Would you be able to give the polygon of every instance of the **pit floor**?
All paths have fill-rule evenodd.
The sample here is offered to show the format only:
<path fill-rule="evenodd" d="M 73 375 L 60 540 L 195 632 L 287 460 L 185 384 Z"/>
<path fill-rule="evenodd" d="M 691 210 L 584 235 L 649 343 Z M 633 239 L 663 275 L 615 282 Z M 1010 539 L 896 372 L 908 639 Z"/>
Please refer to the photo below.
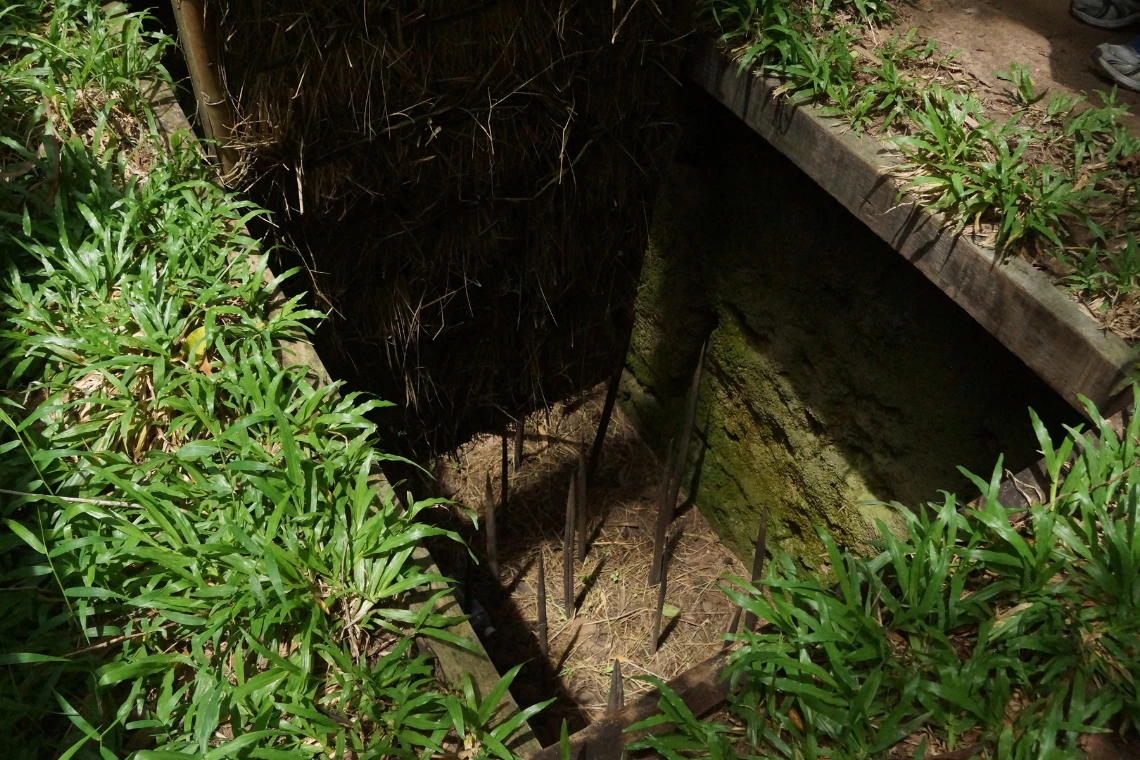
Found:
<path fill-rule="evenodd" d="M 584 563 L 574 562 L 578 614 L 569 621 L 564 613 L 562 585 L 562 538 L 569 481 L 577 469 L 578 445 L 592 443 L 605 395 L 605 386 L 598 386 L 576 401 L 527 419 L 522 468 L 509 474 L 509 503 L 497 510 L 500 598 L 486 574 L 468 584 L 486 608 L 496 632 L 482 638 L 500 672 L 530 657 L 540 658 L 537 648 L 537 558 L 543 554 L 550 650 L 545 662 L 527 665 L 512 691 L 522 705 L 556 696 L 559 700 L 539 716 L 551 729 L 534 728 L 543 740 L 566 717 L 571 732 L 604 715 L 614 660 L 621 660 L 626 702 L 653 687 L 635 677 L 649 674 L 667 680 L 716 653 L 736 610 L 717 585 L 725 575 L 745 576 L 744 566 L 718 539 L 698 510 L 689 508 L 683 491 L 670 532 L 666 603 L 676 608 L 676 616 L 662 619 L 661 646 L 654 652 L 652 636 L 658 589 L 647 586 L 662 465 L 617 408 L 613 411 L 602 459 L 588 495 L 590 547 Z M 500 493 L 501 437 L 487 436 L 469 443 L 438 464 L 436 473 L 441 494 L 481 512 L 487 473 L 497 500 Z M 485 533 L 474 534 L 469 523 L 463 532 L 485 568 Z"/>

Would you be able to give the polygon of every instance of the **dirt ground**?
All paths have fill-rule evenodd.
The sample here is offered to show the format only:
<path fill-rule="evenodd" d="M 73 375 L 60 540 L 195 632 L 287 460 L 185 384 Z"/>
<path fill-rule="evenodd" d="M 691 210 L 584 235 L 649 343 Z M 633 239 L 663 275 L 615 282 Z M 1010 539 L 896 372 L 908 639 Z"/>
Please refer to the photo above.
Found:
<path fill-rule="evenodd" d="M 1068 0 L 918 0 L 912 5 L 899 4 L 898 28 L 916 27 L 938 41 L 945 51 L 960 50 L 957 60 L 968 72 L 996 91 L 1004 90 L 1005 84 L 992 75 L 994 71 L 1008 71 L 1011 61 L 1028 65 L 1037 88 L 1062 89 L 1091 96 L 1095 90 L 1109 91 L 1113 84 L 1093 68 L 1088 54 L 1102 42 L 1126 42 L 1140 32 L 1140 27 L 1119 31 L 1100 30 L 1086 25 L 1070 15 Z M 1120 99 L 1131 106 L 1133 128 L 1140 128 L 1140 94 L 1120 89 Z"/>
<path fill-rule="evenodd" d="M 547 722 L 568 718 L 571 730 L 604 715 L 614 660 L 620 660 L 626 701 L 652 687 L 637 676 L 651 675 L 667 680 L 716 653 L 736 609 L 718 588 L 718 581 L 725 575 L 745 576 L 744 566 L 719 541 L 697 509 L 689 509 L 683 492 L 671 529 L 665 603 L 677 614 L 662 619 L 660 645 L 655 651 L 652 636 L 658 589 L 647 586 L 662 465 L 617 408 L 610 425 L 602 460 L 588 494 L 590 540 L 585 561 L 574 565 L 577 615 L 569 620 L 565 613 L 562 588 L 562 537 L 569 479 L 576 472 L 579 446 L 592 443 L 606 390 L 601 385 L 578 400 L 527 420 L 522 466 L 509 474 L 509 502 L 497 510 L 500 596 L 477 578 L 468 585 L 487 609 L 494 632 L 483 639 L 493 659 L 515 659 L 509 663 L 495 661 L 500 672 L 537 652 L 537 561 L 543 555 L 550 652 L 543 667 L 525 670 L 515 697 L 524 704 L 557 695 L 559 701 L 540 716 Z M 484 525 L 482 502 L 488 472 L 497 501 L 500 492 L 501 438 L 491 435 L 471 442 L 440 463 L 436 471 L 443 494 L 480 512 L 480 526 Z M 466 535 L 485 567 L 485 531 Z M 541 671 L 558 683 L 544 687 Z"/>

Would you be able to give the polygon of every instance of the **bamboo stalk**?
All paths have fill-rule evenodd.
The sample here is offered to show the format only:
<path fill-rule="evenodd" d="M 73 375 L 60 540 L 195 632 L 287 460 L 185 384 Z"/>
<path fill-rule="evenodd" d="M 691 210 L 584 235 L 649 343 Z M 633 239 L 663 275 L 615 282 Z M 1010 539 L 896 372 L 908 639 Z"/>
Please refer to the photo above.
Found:
<path fill-rule="evenodd" d="M 574 563 L 574 537 L 576 502 L 576 477 L 572 475 L 567 499 L 563 551 L 563 589 L 565 614 L 568 620 L 576 616 L 575 608 L 573 575 Z"/>
<path fill-rule="evenodd" d="M 200 121 L 206 136 L 216 143 L 224 180 L 232 173 L 237 162 L 237 153 L 231 146 L 235 121 L 229 99 L 221 80 L 220 64 L 215 55 L 216 47 L 213 43 L 205 19 L 205 4 L 203 0 L 172 0 L 172 8 L 198 107 Z"/>
<path fill-rule="evenodd" d="M 660 579 L 662 558 L 668 526 L 672 519 L 672 509 L 667 502 L 674 459 L 673 441 L 670 439 L 668 446 L 661 482 L 659 488 L 658 510 L 654 536 L 653 553 L 649 575 L 648 584 L 653 587 L 658 584 Z"/>
<path fill-rule="evenodd" d="M 508 437 L 505 433 L 501 438 L 501 508 L 505 511 L 507 504 L 509 489 L 508 452 L 509 442 Z"/>
<path fill-rule="evenodd" d="M 760 524 L 754 550 L 754 558 L 752 572 L 751 584 L 755 587 L 762 577 L 766 551 L 766 535 L 767 509 L 765 508 L 761 514 Z M 744 631 L 752 631 L 757 623 L 757 616 L 750 612 L 744 615 Z"/>
<path fill-rule="evenodd" d="M 496 507 L 490 474 L 486 473 L 486 478 L 484 496 L 484 504 L 486 532 L 486 549 L 490 571 L 497 581 L 499 578 L 499 568 L 497 554 L 497 540 Z"/>
<path fill-rule="evenodd" d="M 516 473 L 522 468 L 523 447 L 525 432 L 525 420 L 520 418 L 516 425 L 513 456 L 513 468 Z"/>
<path fill-rule="evenodd" d="M 613 714 L 624 708 L 624 689 L 620 663 L 620 660 L 615 659 L 612 668 L 610 688 L 607 703 L 607 714 Z"/>
<path fill-rule="evenodd" d="M 675 507 L 688 460 L 688 451 L 695 418 L 696 407 L 699 394 L 699 388 L 707 345 L 707 339 L 702 345 L 692 379 L 687 401 L 686 413 L 675 468 L 671 478 L 668 502 L 671 511 Z"/>
<path fill-rule="evenodd" d="M 578 460 L 576 498 L 576 517 L 578 540 L 578 561 L 581 563 L 585 561 L 587 550 L 588 509 L 587 502 L 587 473 L 586 462 L 583 448 L 578 448 Z"/>
<path fill-rule="evenodd" d="M 663 571 L 660 578 L 660 582 L 658 586 L 658 595 L 654 619 L 653 636 L 653 651 L 657 652 L 659 648 L 659 641 L 660 637 L 664 603 L 665 603 L 667 582 L 667 571 Z"/>
<path fill-rule="evenodd" d="M 545 657 L 549 655 L 548 627 L 546 604 L 546 592 L 543 554 L 541 550 L 538 556 L 537 577 L 537 626 L 538 642 L 541 653 Z"/>

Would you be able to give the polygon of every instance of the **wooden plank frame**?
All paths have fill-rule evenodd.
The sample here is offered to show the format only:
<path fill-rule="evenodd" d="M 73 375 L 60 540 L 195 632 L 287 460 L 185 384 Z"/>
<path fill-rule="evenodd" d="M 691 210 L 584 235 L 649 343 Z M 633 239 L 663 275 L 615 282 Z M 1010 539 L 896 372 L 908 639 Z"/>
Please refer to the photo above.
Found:
<path fill-rule="evenodd" d="M 1131 360 L 1130 348 L 1119 337 L 1107 333 L 1053 286 L 1046 276 L 1019 258 L 998 264 L 993 250 L 981 248 L 962 235 L 955 235 L 941 216 L 924 211 L 913 199 L 895 203 L 899 183 L 890 176 L 890 167 L 898 162 L 876 141 L 854 134 L 841 121 L 823 116 L 818 106 L 792 106 L 774 93 L 780 82 L 745 72 L 709 39 L 699 44 L 687 67 L 687 76 L 772 144 L 957 303 L 1081 413 L 1086 411 L 1078 396 L 1090 398 L 1107 418 L 1131 399 L 1114 392 Z"/>

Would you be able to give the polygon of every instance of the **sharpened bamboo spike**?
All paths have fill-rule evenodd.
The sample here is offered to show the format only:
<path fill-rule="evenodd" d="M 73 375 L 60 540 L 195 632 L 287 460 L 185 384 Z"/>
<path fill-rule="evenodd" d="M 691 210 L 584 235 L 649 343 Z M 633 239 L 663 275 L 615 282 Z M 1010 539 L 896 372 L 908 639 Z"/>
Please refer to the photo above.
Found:
<path fill-rule="evenodd" d="M 657 652 L 659 648 L 663 610 L 666 595 L 667 579 L 667 572 L 662 572 L 658 589 L 658 595 L 654 619 L 653 636 L 653 651 Z"/>
<path fill-rule="evenodd" d="M 674 465 L 674 458 L 673 441 L 670 439 L 659 490 L 657 521 L 655 527 L 653 552 L 648 582 L 651 587 L 659 583 L 661 575 L 661 565 L 668 526 L 672 519 L 672 506 L 668 504 L 668 491 L 670 486 L 672 469 Z"/>
<path fill-rule="evenodd" d="M 628 350 L 628 338 L 626 348 L 622 355 L 621 360 L 617 369 L 610 381 L 594 441 L 592 445 L 587 468 L 587 480 L 592 481 L 599 465 L 604 444 L 625 365 L 625 354 Z"/>
<path fill-rule="evenodd" d="M 762 577 L 766 551 L 766 536 L 767 508 L 761 512 L 760 524 L 754 550 L 754 558 L 752 570 L 752 585 L 756 586 Z M 756 615 L 750 612 L 744 616 L 744 631 L 753 631 L 757 620 Z"/>
<path fill-rule="evenodd" d="M 615 659 L 612 668 L 610 688 L 607 703 L 607 713 L 610 714 L 620 711 L 624 706 L 624 689 L 620 663 L 620 660 Z"/>
<path fill-rule="evenodd" d="M 583 449 L 578 450 L 578 463 L 576 493 L 576 516 L 578 544 L 578 559 L 580 563 L 585 561 L 587 550 L 587 526 L 588 522 L 587 505 L 587 485 L 586 462 Z"/>
<path fill-rule="evenodd" d="M 575 615 L 574 584 L 573 580 L 574 558 L 574 540 L 576 497 L 576 476 L 572 475 L 567 499 L 563 549 L 563 580 L 564 608 L 567 619 L 572 619 Z"/>
<path fill-rule="evenodd" d="M 521 469 L 522 463 L 523 449 L 525 430 L 525 421 L 521 418 L 516 424 L 516 429 L 515 433 L 513 457 L 513 466 L 515 473 Z"/>
<path fill-rule="evenodd" d="M 675 507 L 688 459 L 688 451 L 695 418 L 695 414 L 707 343 L 707 338 L 701 348 L 688 395 L 686 413 L 677 458 L 671 479 L 668 501 L 671 510 Z"/>
<path fill-rule="evenodd" d="M 543 555 L 540 550 L 538 558 L 537 573 L 537 628 L 539 648 L 544 657 L 549 655 L 548 628 L 546 605 L 546 597 L 544 563 Z"/>
<path fill-rule="evenodd" d="M 496 580 L 499 578 L 499 570 L 497 552 L 496 506 L 490 474 L 487 472 L 485 485 L 484 502 L 486 537 L 486 549 L 490 571 Z"/>
<path fill-rule="evenodd" d="M 501 501 L 500 506 L 505 511 L 507 504 L 509 490 L 508 477 L 509 479 L 508 464 L 509 462 L 508 457 L 509 443 L 508 436 L 504 434 L 501 438 L 502 443 L 501 450 Z"/>
<path fill-rule="evenodd" d="M 742 608 L 738 607 L 737 606 L 726 633 L 731 635 L 736 633 L 740 622 L 742 612 Z M 728 642 L 725 642 L 726 646 Z"/>

